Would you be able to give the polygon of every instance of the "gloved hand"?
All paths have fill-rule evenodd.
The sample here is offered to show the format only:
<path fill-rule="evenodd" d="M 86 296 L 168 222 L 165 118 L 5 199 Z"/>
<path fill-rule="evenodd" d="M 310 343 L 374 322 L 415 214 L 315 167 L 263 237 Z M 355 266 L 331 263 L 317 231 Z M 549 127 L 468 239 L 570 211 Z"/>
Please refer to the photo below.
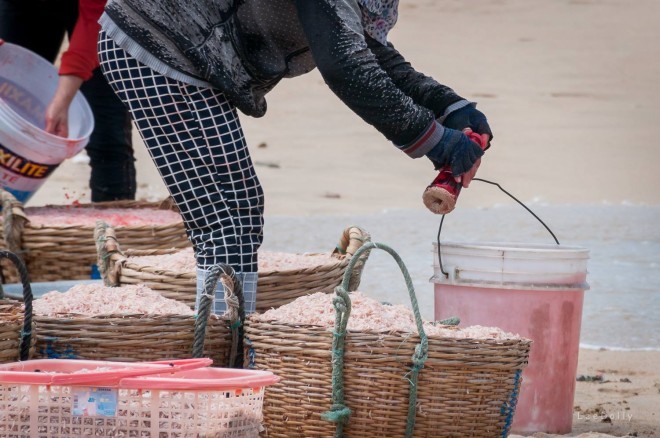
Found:
<path fill-rule="evenodd" d="M 470 104 L 452 112 L 446 117 L 442 123 L 443 126 L 460 131 L 470 127 L 473 131 L 482 136 L 487 135 L 487 142 L 485 149 L 489 148 L 493 135 L 485 115 L 476 108 L 476 103 L 470 103 Z"/>
<path fill-rule="evenodd" d="M 465 133 L 445 127 L 443 135 L 439 142 L 426 155 L 433 163 L 437 171 L 448 165 L 454 177 L 458 177 L 471 169 L 484 152 L 480 146 L 469 138 Z"/>

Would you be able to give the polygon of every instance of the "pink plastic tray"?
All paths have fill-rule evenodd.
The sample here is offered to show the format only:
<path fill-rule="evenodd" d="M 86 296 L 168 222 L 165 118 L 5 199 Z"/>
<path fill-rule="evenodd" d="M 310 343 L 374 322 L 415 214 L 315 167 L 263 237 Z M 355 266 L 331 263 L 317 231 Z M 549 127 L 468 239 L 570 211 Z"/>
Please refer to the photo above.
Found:
<path fill-rule="evenodd" d="M 276 383 L 281 379 L 271 372 L 258 370 L 226 368 L 210 368 L 206 367 L 175 372 L 167 375 L 144 375 L 140 377 L 131 377 L 123 378 L 119 384 L 120 388 L 133 389 L 138 389 L 192 391 L 223 391 L 253 388 L 262 388 Z"/>
<path fill-rule="evenodd" d="M 184 359 L 168 361 L 132 363 L 128 362 L 120 362 L 85 360 L 55 359 L 41 359 L 9 363 L 0 365 L 0 383 L 15 384 L 68 385 L 73 386 L 84 385 L 107 386 L 117 386 L 123 378 L 155 374 L 165 375 L 209 366 L 213 360 L 206 358 L 199 359 Z"/>

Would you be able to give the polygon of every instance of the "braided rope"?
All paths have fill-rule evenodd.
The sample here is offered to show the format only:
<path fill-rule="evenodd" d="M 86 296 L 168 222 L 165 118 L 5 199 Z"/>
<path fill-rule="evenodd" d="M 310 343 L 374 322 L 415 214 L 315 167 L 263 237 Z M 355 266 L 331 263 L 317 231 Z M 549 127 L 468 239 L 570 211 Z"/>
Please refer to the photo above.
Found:
<path fill-rule="evenodd" d="M 336 310 L 335 317 L 335 329 L 333 333 L 332 354 L 332 363 L 333 367 L 332 371 L 333 403 L 329 411 L 322 414 L 322 418 L 328 421 L 336 423 L 335 437 L 343 437 L 343 427 L 348 423 L 351 411 L 344 403 L 343 367 L 344 361 L 344 353 L 346 329 L 351 310 L 351 304 L 349 293 L 340 285 L 335 290 L 336 295 L 333 299 L 333 304 Z"/>
<path fill-rule="evenodd" d="M 197 358 L 203 357 L 205 337 L 208 322 L 215 299 L 215 292 L 218 280 L 223 284 L 224 296 L 228 309 L 224 316 L 228 317 L 230 321 L 230 328 L 232 332 L 232 343 L 229 362 L 230 367 L 242 368 L 243 356 L 243 344 L 242 340 L 243 322 L 245 318 L 244 301 L 242 290 L 242 283 L 232 268 L 225 264 L 219 264 L 212 266 L 205 280 L 195 324 L 192 357 Z"/>
<path fill-rule="evenodd" d="M 408 413 L 406 428 L 406 437 L 412 437 L 414 431 L 417 399 L 417 385 L 420 371 L 428 357 L 428 339 L 423 327 L 423 323 L 412 280 L 406 267 L 398 254 L 388 246 L 380 243 L 367 242 L 357 250 L 349 262 L 343 277 L 342 284 L 335 289 L 336 296 L 333 300 L 333 304 L 336 310 L 335 329 L 333 333 L 332 354 L 332 382 L 333 390 L 332 394 L 333 402 L 330 410 L 321 415 L 323 419 L 336 423 L 335 437 L 343 437 L 343 427 L 348 423 L 350 415 L 350 409 L 345 405 L 343 379 L 345 337 L 347 324 L 351 309 L 350 297 L 348 292 L 354 268 L 364 253 L 368 253 L 375 248 L 381 249 L 389 253 L 395 260 L 403 275 L 409 294 L 420 340 L 412 357 L 413 366 L 408 374 L 410 383 Z"/>
<path fill-rule="evenodd" d="M 101 220 L 97 220 L 94 231 L 94 239 L 96 244 L 97 254 L 97 262 L 98 268 L 104 283 L 104 285 L 114 287 L 119 286 L 119 271 L 110 269 L 110 262 L 113 255 L 117 254 L 124 258 L 125 256 L 121 250 L 113 229 L 109 224 Z"/>
<path fill-rule="evenodd" d="M 229 365 L 233 367 L 237 367 L 237 362 L 239 343 L 239 334 L 240 320 L 239 314 L 240 302 L 239 297 L 234 292 L 234 283 L 229 275 L 223 273 L 221 280 L 223 284 L 224 294 L 224 299 L 227 305 L 227 310 L 224 316 L 229 318 L 230 323 L 230 327 L 232 335 L 232 342 L 229 359 Z"/>
<path fill-rule="evenodd" d="M 194 335 L 192 353 L 192 358 L 199 358 L 203 357 L 204 345 L 205 340 L 207 323 L 210 316 L 214 300 L 214 295 L 215 285 L 217 282 L 217 276 L 213 280 L 213 288 L 206 287 L 211 277 L 210 275 L 206 280 L 203 293 L 201 294 L 199 308 L 196 317 L 194 328 Z"/>

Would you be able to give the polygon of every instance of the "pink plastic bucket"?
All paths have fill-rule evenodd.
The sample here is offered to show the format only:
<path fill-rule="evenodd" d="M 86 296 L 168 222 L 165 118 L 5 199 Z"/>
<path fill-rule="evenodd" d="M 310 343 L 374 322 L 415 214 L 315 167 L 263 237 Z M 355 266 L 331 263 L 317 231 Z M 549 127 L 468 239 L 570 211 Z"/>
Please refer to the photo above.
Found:
<path fill-rule="evenodd" d="M 464 326 L 476 325 L 495 326 L 531 339 L 533 343 L 531 348 L 528 367 L 524 369 L 522 383 L 511 432 L 521 434 L 539 432 L 564 434 L 571 431 L 584 291 L 589 288 L 586 282 L 588 249 L 558 245 L 532 245 L 505 243 L 481 243 L 477 244 L 441 243 L 440 258 L 435 243 L 434 248 L 435 259 L 434 268 L 435 320 L 458 316 Z"/>

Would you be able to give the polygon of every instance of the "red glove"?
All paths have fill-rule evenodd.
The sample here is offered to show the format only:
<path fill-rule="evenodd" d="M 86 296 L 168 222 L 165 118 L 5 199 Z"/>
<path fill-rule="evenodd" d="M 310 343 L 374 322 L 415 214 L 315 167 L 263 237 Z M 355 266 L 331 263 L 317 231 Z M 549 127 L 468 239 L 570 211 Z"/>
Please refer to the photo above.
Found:
<path fill-rule="evenodd" d="M 460 178 L 455 178 L 451 171 L 450 166 L 445 166 L 440 170 L 438 175 L 426 189 L 423 194 L 423 201 L 426 207 L 432 212 L 438 214 L 446 214 L 451 212 L 455 207 L 456 201 L 461 189 L 462 185 Z M 488 144 L 488 138 L 470 130 L 464 132 L 467 136 L 485 150 Z M 471 174 L 470 180 L 475 175 Z M 477 162 L 474 166 L 478 166 Z"/>

